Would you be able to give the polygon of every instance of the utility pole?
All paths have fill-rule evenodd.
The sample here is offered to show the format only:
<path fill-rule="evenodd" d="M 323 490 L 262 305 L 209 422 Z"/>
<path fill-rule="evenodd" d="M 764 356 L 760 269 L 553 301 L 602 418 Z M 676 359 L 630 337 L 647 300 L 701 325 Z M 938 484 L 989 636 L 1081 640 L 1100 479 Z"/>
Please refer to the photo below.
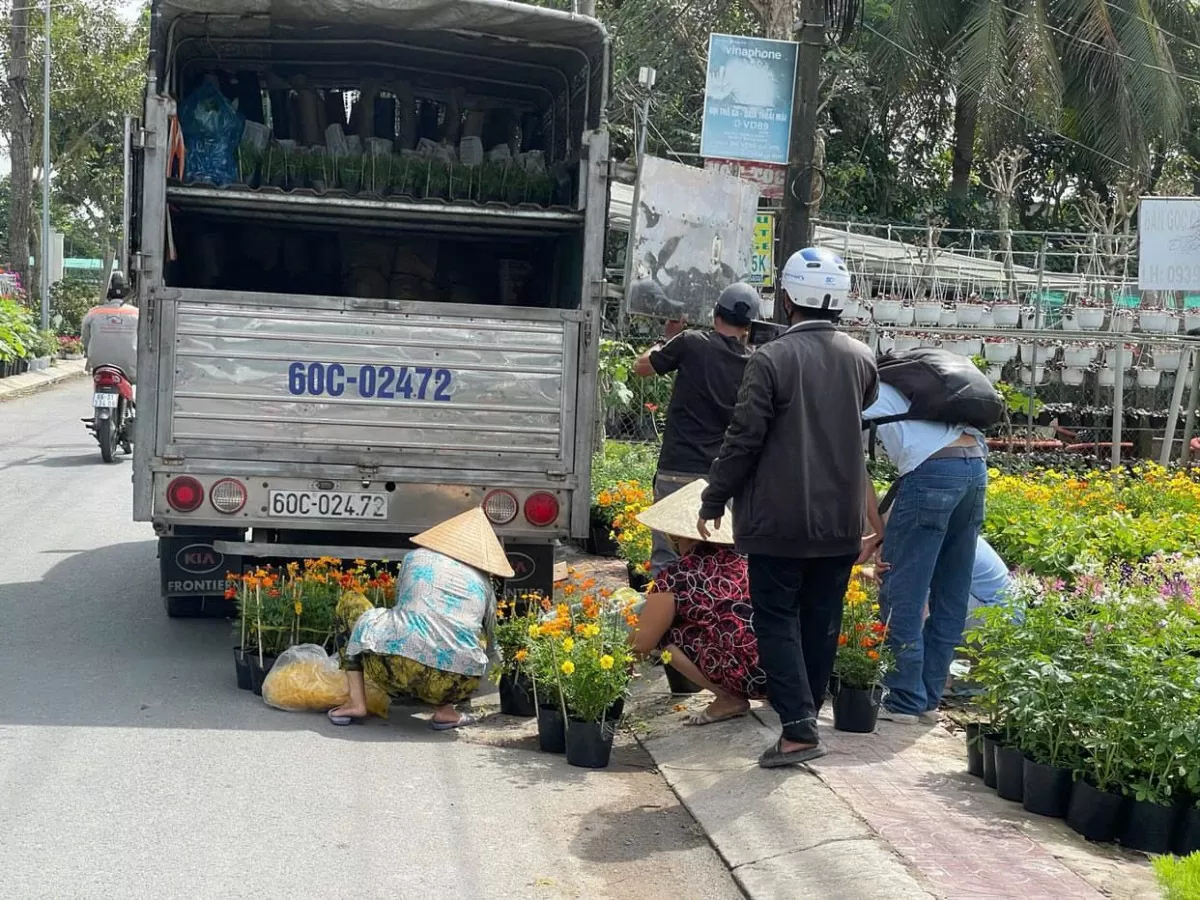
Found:
<path fill-rule="evenodd" d="M 797 35 L 799 43 L 791 118 L 791 131 L 787 181 L 783 206 L 783 225 L 781 235 L 781 266 L 793 253 L 810 244 L 811 230 L 810 216 L 814 179 L 814 159 L 820 86 L 820 68 L 825 46 L 825 0 L 800 0 L 801 19 Z M 786 322 L 783 303 L 776 303 L 775 316 L 777 322 Z"/>
<path fill-rule="evenodd" d="M 41 314 L 41 329 L 49 329 L 50 303 L 50 262 L 51 245 L 50 198 L 50 158 L 51 50 L 51 0 L 45 0 L 45 36 L 44 59 L 43 110 L 42 212 L 42 234 L 40 260 Z"/>
<path fill-rule="evenodd" d="M 11 122 L 10 148 L 11 168 L 11 195 L 7 247 L 10 267 L 19 275 L 22 289 L 31 297 L 32 283 L 29 275 L 32 187 L 32 163 L 31 159 L 32 123 L 28 93 L 30 42 L 29 32 L 30 10 L 27 1 L 13 4 L 10 15 L 10 57 L 8 69 L 6 98 Z"/>

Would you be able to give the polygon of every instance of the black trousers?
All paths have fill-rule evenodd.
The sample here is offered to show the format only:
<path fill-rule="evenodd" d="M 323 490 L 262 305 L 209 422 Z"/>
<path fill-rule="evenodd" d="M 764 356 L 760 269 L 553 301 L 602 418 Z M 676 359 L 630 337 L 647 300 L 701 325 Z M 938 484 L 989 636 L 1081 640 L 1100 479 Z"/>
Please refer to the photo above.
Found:
<path fill-rule="evenodd" d="M 766 674 L 768 699 L 781 720 L 783 736 L 792 742 L 815 743 L 818 739 L 817 719 L 833 669 L 841 624 L 844 598 L 856 556 L 803 559 L 753 555 L 749 556 L 750 593 L 761 666 Z"/>

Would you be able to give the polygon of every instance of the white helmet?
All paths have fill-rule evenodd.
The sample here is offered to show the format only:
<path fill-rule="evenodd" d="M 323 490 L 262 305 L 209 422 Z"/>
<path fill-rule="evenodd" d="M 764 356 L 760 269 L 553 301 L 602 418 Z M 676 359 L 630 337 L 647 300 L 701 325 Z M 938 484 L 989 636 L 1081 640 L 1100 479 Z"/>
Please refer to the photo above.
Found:
<path fill-rule="evenodd" d="M 794 305 L 801 308 L 822 309 L 836 312 L 842 310 L 851 288 L 851 277 L 842 258 L 830 250 L 822 248 L 806 248 L 794 253 L 787 261 L 780 276 L 780 286 Z"/>

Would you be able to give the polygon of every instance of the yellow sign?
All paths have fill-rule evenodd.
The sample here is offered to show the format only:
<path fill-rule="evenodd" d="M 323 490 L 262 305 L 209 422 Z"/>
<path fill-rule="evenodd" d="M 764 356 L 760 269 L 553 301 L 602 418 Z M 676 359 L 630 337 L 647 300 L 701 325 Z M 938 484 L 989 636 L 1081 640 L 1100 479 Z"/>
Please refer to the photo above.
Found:
<path fill-rule="evenodd" d="M 773 213 L 757 214 L 754 231 L 752 263 L 750 283 L 762 287 L 772 287 L 774 278 L 774 241 L 775 217 Z"/>

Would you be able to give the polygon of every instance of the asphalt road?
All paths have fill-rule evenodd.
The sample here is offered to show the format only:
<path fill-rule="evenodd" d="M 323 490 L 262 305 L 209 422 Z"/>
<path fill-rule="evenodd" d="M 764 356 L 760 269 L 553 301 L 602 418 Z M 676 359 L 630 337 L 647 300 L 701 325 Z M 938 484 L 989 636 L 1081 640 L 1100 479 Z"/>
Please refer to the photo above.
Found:
<path fill-rule="evenodd" d="M 5 898 L 329 897 L 448 898 L 735 898 L 741 895 L 702 834 L 639 749 L 624 742 L 608 772 L 586 772 L 534 751 L 528 725 L 497 719 L 460 734 L 434 735 L 419 709 L 395 708 L 390 722 L 335 730 L 320 715 L 276 712 L 234 685 L 229 622 L 167 619 L 158 596 L 155 543 L 149 526 L 131 522 L 130 462 L 106 466 L 78 417 L 87 413 L 89 383 L 74 381 L 37 395 L 0 403 L 0 861 Z"/>

